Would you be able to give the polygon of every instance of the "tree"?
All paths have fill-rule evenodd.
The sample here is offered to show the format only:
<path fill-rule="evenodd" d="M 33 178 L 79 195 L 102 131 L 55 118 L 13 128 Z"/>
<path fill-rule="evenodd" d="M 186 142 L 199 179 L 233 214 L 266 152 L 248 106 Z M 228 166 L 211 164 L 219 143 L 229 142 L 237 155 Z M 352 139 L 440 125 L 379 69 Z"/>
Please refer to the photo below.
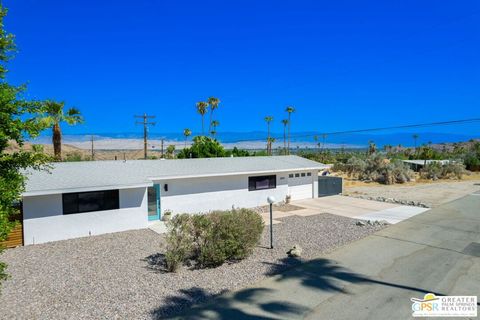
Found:
<path fill-rule="evenodd" d="M 183 135 L 185 136 L 185 147 L 186 149 L 188 137 L 191 135 L 191 130 L 187 128 L 186 127 L 183 131 Z"/>
<path fill-rule="evenodd" d="M 287 154 L 286 138 L 286 134 L 287 126 L 289 122 L 289 120 L 288 119 L 284 119 L 283 118 L 282 123 L 284 127 L 283 139 L 284 141 L 284 153 Z"/>
<path fill-rule="evenodd" d="M 60 126 L 61 122 L 65 122 L 70 125 L 75 125 L 79 123 L 83 123 L 83 118 L 81 115 L 79 110 L 73 107 L 64 112 L 65 102 L 58 102 L 49 100 L 45 102 L 44 108 L 45 114 L 42 119 L 44 126 L 52 128 L 52 140 L 54 151 L 55 160 L 60 161 L 61 159 L 61 137 L 62 135 Z"/>
<path fill-rule="evenodd" d="M 326 145 L 326 139 L 328 135 L 326 134 L 322 134 L 323 143 L 322 148 L 322 150 L 324 150 Z"/>
<path fill-rule="evenodd" d="M 270 124 L 273 120 L 273 116 L 267 116 L 263 119 L 266 121 L 267 125 L 267 154 L 271 155 L 271 151 L 270 136 Z"/>
<path fill-rule="evenodd" d="M 166 154 L 167 158 L 172 159 L 175 157 L 175 145 L 169 145 L 166 150 Z"/>
<path fill-rule="evenodd" d="M 372 155 L 376 153 L 377 149 L 376 144 L 375 145 L 374 141 L 369 141 L 368 154 L 368 155 Z"/>
<path fill-rule="evenodd" d="M 320 144 L 318 143 L 319 137 L 316 135 L 314 135 L 313 138 L 315 145 L 317 145 L 318 149 L 320 149 Z"/>
<path fill-rule="evenodd" d="M 412 137 L 414 140 L 414 148 L 416 154 L 417 151 L 417 141 L 419 137 L 419 135 L 417 134 L 413 134 Z"/>
<path fill-rule="evenodd" d="M 12 58 L 15 47 L 13 36 L 3 30 L 3 20 L 8 11 L 0 3 L 0 120 L 0 237 L 0 242 L 5 240 L 15 223 L 15 216 L 19 213 L 19 209 L 13 204 L 18 203 L 24 190 L 25 177 L 20 171 L 29 168 L 42 169 L 48 158 L 41 152 L 41 148 L 33 148 L 32 152 L 23 149 L 24 141 L 28 138 L 36 137 L 44 128 L 37 115 L 42 112 L 43 103 L 36 101 L 29 101 L 24 98 L 23 94 L 26 88 L 25 86 L 15 87 L 8 84 L 5 80 L 7 69 L 5 64 Z M 5 263 L 0 262 L 0 282 L 7 277 Z M 19 146 L 18 151 L 6 151 L 14 144 Z"/>
<path fill-rule="evenodd" d="M 197 112 L 201 115 L 202 119 L 202 135 L 204 135 L 204 117 L 205 115 L 208 111 L 208 103 L 202 101 L 196 103 Z"/>
<path fill-rule="evenodd" d="M 213 116 L 214 110 L 216 110 L 218 108 L 220 101 L 218 98 L 212 96 L 208 98 L 207 102 L 210 108 L 210 124 L 209 131 L 211 132 L 212 130 L 215 131 L 215 129 L 212 129 L 213 123 Z"/>
<path fill-rule="evenodd" d="M 215 138 L 217 132 L 216 129 L 219 125 L 220 124 L 219 121 L 215 120 L 214 119 L 211 123 L 211 131 L 210 131 L 212 138 L 216 139 Z"/>
<path fill-rule="evenodd" d="M 222 145 L 216 140 L 210 137 L 202 136 L 197 136 L 193 138 L 193 144 L 188 148 L 181 150 L 177 156 L 179 158 L 201 158 L 224 157 L 226 154 L 226 152 Z"/>
<path fill-rule="evenodd" d="M 288 114 L 288 144 L 287 153 L 290 154 L 290 149 L 291 131 L 291 114 L 296 111 L 295 110 L 293 106 L 287 106 L 286 110 L 285 110 Z"/>

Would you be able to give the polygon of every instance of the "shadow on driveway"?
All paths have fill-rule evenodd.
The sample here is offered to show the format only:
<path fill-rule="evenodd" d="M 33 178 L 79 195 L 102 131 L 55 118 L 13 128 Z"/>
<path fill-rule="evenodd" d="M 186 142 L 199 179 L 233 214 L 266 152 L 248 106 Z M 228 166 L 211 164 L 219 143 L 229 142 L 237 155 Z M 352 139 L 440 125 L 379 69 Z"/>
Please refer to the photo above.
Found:
<path fill-rule="evenodd" d="M 302 305 L 283 301 L 272 301 L 268 299 L 269 293 L 275 290 L 268 288 L 248 288 L 230 293 L 214 295 L 210 294 L 201 288 L 194 287 L 187 290 L 182 290 L 180 294 L 168 297 L 166 303 L 152 311 L 152 319 L 176 318 L 182 319 L 286 319 L 307 314 L 311 310 Z M 272 268 L 268 275 L 273 276 L 273 283 L 278 282 L 294 280 L 292 283 L 318 290 L 329 292 L 337 292 L 345 294 L 349 294 L 345 287 L 349 284 L 372 284 L 386 286 L 423 293 L 433 293 L 440 296 L 444 294 L 425 289 L 394 283 L 376 280 L 348 270 L 332 260 L 322 258 L 313 260 L 300 266 L 296 260 L 291 258 L 285 258 L 278 263 L 271 264 Z M 191 309 L 175 317 L 174 315 L 187 308 Z M 248 309 L 256 309 L 255 314 L 249 313 Z M 203 302 L 208 302 L 203 305 L 191 306 Z M 296 297 L 299 302 L 303 297 Z M 260 317 L 257 312 L 262 313 Z"/>

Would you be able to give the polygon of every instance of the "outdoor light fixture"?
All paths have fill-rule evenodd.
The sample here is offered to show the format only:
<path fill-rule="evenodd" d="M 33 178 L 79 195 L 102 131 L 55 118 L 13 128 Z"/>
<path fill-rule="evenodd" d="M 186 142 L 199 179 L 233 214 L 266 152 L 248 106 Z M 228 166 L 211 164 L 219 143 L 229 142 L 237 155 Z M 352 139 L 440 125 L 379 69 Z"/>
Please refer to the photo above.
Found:
<path fill-rule="evenodd" d="M 270 208 L 270 249 L 273 249 L 273 205 L 275 201 L 275 197 L 271 196 L 268 196 L 267 199 L 268 204 L 269 202 Z"/>

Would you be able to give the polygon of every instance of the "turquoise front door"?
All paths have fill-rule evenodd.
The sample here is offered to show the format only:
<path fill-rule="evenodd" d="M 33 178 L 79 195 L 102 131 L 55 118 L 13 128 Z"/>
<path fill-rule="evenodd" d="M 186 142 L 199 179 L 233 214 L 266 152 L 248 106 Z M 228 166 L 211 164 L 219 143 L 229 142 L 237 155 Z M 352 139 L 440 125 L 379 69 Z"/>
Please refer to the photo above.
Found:
<path fill-rule="evenodd" d="M 161 215 L 160 212 L 161 212 L 160 203 L 160 186 L 156 184 L 155 183 L 153 187 L 148 187 L 148 195 L 147 193 L 148 201 L 148 220 L 150 221 L 159 220 Z"/>

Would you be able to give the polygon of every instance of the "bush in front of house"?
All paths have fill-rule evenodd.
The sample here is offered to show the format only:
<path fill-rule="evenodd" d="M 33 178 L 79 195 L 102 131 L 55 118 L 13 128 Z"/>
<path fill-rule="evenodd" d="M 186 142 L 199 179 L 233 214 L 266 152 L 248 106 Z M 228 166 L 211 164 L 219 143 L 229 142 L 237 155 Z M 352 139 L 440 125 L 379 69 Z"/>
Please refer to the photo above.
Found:
<path fill-rule="evenodd" d="M 265 224 L 260 214 L 249 209 L 235 209 L 230 211 L 216 211 L 211 213 L 194 215 L 184 214 L 177 215 L 172 218 L 168 225 L 166 261 L 166 267 L 168 271 L 175 271 L 183 264 L 187 262 L 196 267 L 201 268 L 217 267 L 227 261 L 241 260 L 250 255 L 260 239 Z"/>

